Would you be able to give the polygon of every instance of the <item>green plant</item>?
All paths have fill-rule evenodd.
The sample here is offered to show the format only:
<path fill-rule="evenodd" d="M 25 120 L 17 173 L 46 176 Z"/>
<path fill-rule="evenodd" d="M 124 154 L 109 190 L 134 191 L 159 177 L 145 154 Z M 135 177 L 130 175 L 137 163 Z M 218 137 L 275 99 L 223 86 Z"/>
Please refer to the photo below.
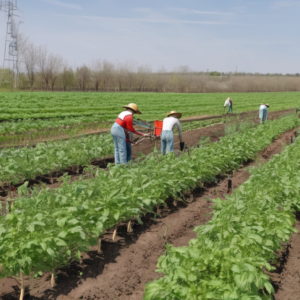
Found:
<path fill-rule="evenodd" d="M 281 155 L 275 156 L 263 166 L 251 170 L 252 176 L 224 201 L 220 199 L 215 199 L 214 216 L 208 224 L 195 228 L 197 238 L 189 242 L 189 246 L 176 248 L 171 245 L 167 245 L 165 255 L 159 258 L 158 271 L 165 276 L 147 285 L 144 300 L 173 299 L 211 299 L 216 300 L 239 299 L 273 299 L 274 290 L 267 275 L 263 271 L 263 267 L 270 271 L 274 268 L 270 265 L 276 263 L 277 258 L 275 251 L 282 248 L 282 243 L 288 241 L 292 232 L 297 232 L 293 227 L 295 220 L 294 213 L 300 210 L 300 172 L 299 168 L 300 152 L 300 140 L 298 138 L 296 143 L 284 149 Z"/>
<path fill-rule="evenodd" d="M 64 176 L 61 188 L 51 190 L 47 188 L 28 190 L 25 184 L 18 189 L 19 197 L 16 201 L 11 213 L 4 217 L 0 217 L 0 263 L 3 267 L 0 276 L 8 276 L 20 274 L 28 275 L 32 272 L 38 276 L 45 270 L 55 274 L 55 270 L 61 266 L 69 263 L 71 257 L 79 259 L 81 251 L 88 251 L 90 245 L 96 245 L 99 237 L 106 230 L 114 227 L 121 222 L 136 217 L 137 221 L 141 223 L 141 216 L 150 213 L 156 216 L 153 208 L 160 205 L 165 205 L 165 201 L 169 196 L 178 199 L 179 195 L 192 189 L 195 185 L 207 180 L 212 181 L 216 175 L 234 169 L 239 168 L 239 164 L 255 157 L 257 153 L 271 143 L 272 139 L 287 130 L 299 125 L 299 119 L 294 116 L 270 122 L 229 137 L 223 137 L 220 142 L 210 144 L 205 147 L 192 149 L 189 154 L 185 154 L 177 158 L 171 153 L 164 156 L 150 155 L 138 163 L 132 163 L 129 168 L 123 165 L 109 166 L 109 171 L 99 170 L 88 180 L 80 179 L 70 184 L 68 176 Z M 203 276 L 207 270 L 209 261 L 214 274 L 232 274 L 226 263 L 228 257 L 219 252 L 207 252 L 203 265 L 189 271 L 190 275 L 182 269 L 176 276 L 182 282 L 190 281 L 196 283 L 195 275 Z M 241 219 L 237 220 L 230 210 L 230 218 L 227 225 L 224 219 L 221 224 L 224 229 L 221 236 L 214 233 L 211 237 L 226 241 L 235 232 L 230 229 L 230 222 L 235 221 L 237 226 L 246 229 Z M 251 269 L 247 269 L 251 262 L 248 258 L 243 256 L 241 262 L 241 270 L 247 272 L 253 277 L 256 273 Z M 204 282 L 203 291 L 208 291 L 212 286 L 217 288 L 221 281 L 217 279 L 210 282 Z M 205 251 L 212 250 L 209 246 L 211 242 L 208 237 L 200 245 Z M 197 256 L 197 252 L 191 252 L 187 258 L 194 263 Z M 213 255 L 217 255 L 216 264 L 222 261 L 222 268 L 213 265 Z M 177 268 L 176 257 L 180 252 L 175 255 L 170 271 Z M 178 286 L 178 292 L 187 292 L 187 287 Z M 252 237 L 248 236 L 246 241 L 250 242 L 258 246 Z M 258 266 L 262 261 L 260 257 L 253 262 Z M 268 281 L 268 277 L 260 277 L 263 283 Z M 170 254 L 175 251 L 169 246 L 167 250 Z M 238 205 L 235 209 L 243 211 L 243 207 Z M 236 254 L 235 259 L 229 262 L 234 263 L 239 258 Z M 256 211 L 260 211 L 259 206 L 255 203 Z M 229 254 L 236 249 L 235 245 L 228 253 Z M 217 226 L 207 227 L 213 231 Z M 170 288 L 174 282 L 169 282 Z M 282 216 L 275 214 L 276 218 Z M 267 197 L 265 202 L 270 201 Z"/>

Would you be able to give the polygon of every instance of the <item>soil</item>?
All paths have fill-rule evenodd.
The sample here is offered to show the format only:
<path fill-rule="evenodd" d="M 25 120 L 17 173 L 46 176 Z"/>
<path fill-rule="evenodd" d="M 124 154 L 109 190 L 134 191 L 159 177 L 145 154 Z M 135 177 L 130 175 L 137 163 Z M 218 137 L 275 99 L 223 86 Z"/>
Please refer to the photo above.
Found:
<path fill-rule="evenodd" d="M 298 213 L 298 219 L 295 227 L 298 231 L 298 233 L 294 233 L 291 238 L 289 242 L 286 260 L 281 273 L 277 274 L 273 281 L 278 289 L 275 295 L 275 300 L 300 300 L 300 217 Z"/>
<path fill-rule="evenodd" d="M 223 123 L 184 132 L 183 135 L 183 141 L 186 143 L 187 147 L 196 146 L 201 139 L 209 138 L 210 142 L 218 141 L 224 134 L 225 126 Z M 46 184 L 47 187 L 52 188 L 56 188 L 60 187 L 62 183 L 56 180 L 66 172 L 71 177 L 71 181 L 78 180 L 79 176 L 84 173 L 84 166 L 70 166 L 59 172 L 51 172 L 50 174 L 38 175 L 34 179 L 28 180 L 28 187 Z M 148 138 L 139 144 L 132 146 L 132 158 L 134 159 L 138 158 L 141 153 L 147 155 L 152 152 L 156 148 L 160 152 L 161 143 L 159 139 L 152 143 Z M 99 168 L 106 169 L 109 163 L 114 163 L 114 156 L 104 158 L 96 159 L 91 162 L 91 166 L 98 166 Z M 0 186 L 0 202 L 7 200 L 8 193 L 10 192 L 13 186 L 5 185 Z M 244 119 L 250 120 L 255 123 L 260 123 L 256 115 L 254 118 L 253 112 L 247 112 L 239 114 L 243 117 L 238 121 L 242 122 Z M 269 119 L 273 120 L 285 114 L 289 114 L 295 110 L 290 109 L 289 110 L 269 112 Z M 174 150 L 180 150 L 179 138 L 176 134 L 174 137 Z M 23 182 L 14 186 L 15 189 L 24 184 Z M 2 213 L 5 214 L 5 209 L 3 204 Z M 237 120 L 233 120 L 232 123 L 237 122 Z"/>
<path fill-rule="evenodd" d="M 225 124 L 219 124 L 215 125 L 189 131 L 183 132 L 183 141 L 189 146 L 196 146 L 199 142 L 201 138 L 209 137 L 211 142 L 218 141 L 220 137 L 224 136 Z M 140 144 L 132 146 L 132 157 L 135 158 L 137 157 L 139 152 L 140 152 L 146 155 L 153 151 L 155 147 L 160 151 L 161 144 L 159 139 L 154 143 L 148 140 L 145 140 Z M 295 110 L 286 110 L 284 111 L 278 111 L 270 112 L 268 117 L 271 121 L 285 114 L 291 113 Z M 256 112 L 254 116 L 253 112 L 251 113 L 242 113 L 243 117 L 248 119 L 252 116 L 254 117 L 249 119 L 256 124 L 260 123 Z M 179 138 L 176 134 L 174 137 L 174 149 L 180 150 Z M 239 120 L 242 122 L 243 118 Z"/>
<path fill-rule="evenodd" d="M 50 274 L 46 273 L 39 279 L 26 280 L 27 292 L 27 299 L 47 299 L 70 300 L 74 299 L 137 300 L 143 299 L 145 284 L 162 276 L 155 272 L 158 257 L 163 254 L 166 242 L 170 243 L 177 247 L 187 245 L 191 239 L 196 238 L 196 233 L 192 230 L 197 226 L 208 223 L 213 212 L 212 203 L 209 199 L 220 197 L 224 199 L 228 192 L 228 180 L 229 174 L 222 174 L 217 177 L 217 183 L 211 182 L 206 182 L 203 188 L 197 188 L 189 195 L 185 195 L 193 202 L 178 202 L 175 207 L 172 199 L 167 199 L 167 208 L 161 208 L 161 217 L 154 221 L 149 218 L 143 218 L 143 225 L 134 224 L 132 233 L 127 233 L 126 225 L 119 227 L 117 237 L 113 243 L 112 238 L 112 231 L 108 231 L 103 235 L 102 246 L 103 254 L 98 255 L 95 247 L 91 247 L 91 251 L 87 253 L 82 253 L 82 263 L 75 262 L 57 271 L 56 287 L 50 288 Z M 256 161 L 250 161 L 232 174 L 232 189 L 236 188 L 250 177 L 248 167 L 267 161 L 274 155 L 282 151 L 282 143 L 286 143 L 294 133 L 295 129 L 287 132 L 274 141 L 272 145 L 260 153 Z M 20 286 L 15 279 L 7 278 L 0 280 L 0 286 L 2 294 L 2 300 L 14 300 L 19 298 Z M 290 298 L 275 298 L 284 300 Z"/>

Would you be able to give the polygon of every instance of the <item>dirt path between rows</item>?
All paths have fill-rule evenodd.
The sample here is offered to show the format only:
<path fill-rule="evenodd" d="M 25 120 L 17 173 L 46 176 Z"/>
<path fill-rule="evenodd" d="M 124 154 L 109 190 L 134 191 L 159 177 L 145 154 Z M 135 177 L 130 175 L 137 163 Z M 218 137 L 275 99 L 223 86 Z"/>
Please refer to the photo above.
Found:
<path fill-rule="evenodd" d="M 50 288 L 50 274 L 46 273 L 38 280 L 34 279 L 26 280 L 27 290 L 27 299 L 43 300 L 48 299 L 66 300 L 79 299 L 98 299 L 113 300 L 117 299 L 128 300 L 142 300 L 146 283 L 155 280 L 161 276 L 155 272 L 158 257 L 163 254 L 166 241 L 177 247 L 188 245 L 191 238 L 196 238 L 196 233 L 192 230 L 197 226 L 207 223 L 213 210 L 211 206 L 213 202 L 205 200 L 216 198 L 216 195 L 224 199 L 227 194 L 228 175 L 218 175 L 218 184 L 212 183 L 206 183 L 204 187 L 193 190 L 194 202 L 187 204 L 179 203 L 174 207 L 172 198 L 167 200 L 168 206 L 161 211 L 161 217 L 154 221 L 149 218 L 144 220 L 143 226 L 135 224 L 133 233 L 128 234 L 125 226 L 120 227 L 115 242 L 112 241 L 112 232 L 107 232 L 103 237 L 103 242 L 102 246 L 103 254 L 98 255 L 94 246 L 89 253 L 83 253 L 83 259 L 82 263 L 75 262 L 70 265 L 59 270 L 55 288 Z M 282 135 L 258 155 L 260 162 L 269 160 L 272 155 L 282 152 L 282 143 L 288 144 L 295 129 Z M 0 279 L 0 290 L 3 294 L 2 300 L 18 300 L 20 288 L 15 279 Z M 233 190 L 249 178 L 248 167 L 257 165 L 257 161 L 252 161 L 233 173 L 232 176 Z M 166 240 L 164 237 L 167 229 Z"/>
<path fill-rule="evenodd" d="M 202 137 L 209 137 L 211 142 L 217 141 L 220 137 L 224 136 L 225 124 L 218 124 L 210 126 L 184 132 L 183 135 L 183 140 L 187 145 L 192 146 L 197 145 Z M 140 152 L 146 155 L 153 151 L 154 148 L 156 147 L 158 151 L 160 151 L 161 145 L 160 140 L 158 140 L 154 143 L 147 140 L 136 146 L 132 146 L 132 157 L 135 158 L 139 155 L 136 155 Z M 235 119 L 231 121 L 234 123 L 237 122 L 242 122 L 249 119 L 256 124 L 258 124 L 260 120 L 257 115 L 252 114 L 246 114 L 238 120 Z M 290 114 L 296 110 L 293 109 L 291 110 L 285 110 L 284 112 L 280 111 L 274 111 L 269 113 L 269 120 L 273 120 L 286 114 Z M 174 137 L 174 149 L 180 150 L 179 138 L 176 134 Z M 254 118 L 249 118 L 251 116 Z"/>
<path fill-rule="evenodd" d="M 299 231 L 293 234 L 289 242 L 289 248 L 287 260 L 284 266 L 281 275 L 280 273 L 277 280 L 278 282 L 279 288 L 275 296 L 275 300 L 300 300 L 300 219 L 298 214 L 298 219 L 295 228 Z"/>
<path fill-rule="evenodd" d="M 79 179 L 79 175 L 83 174 L 84 168 L 83 166 L 70 166 L 59 172 L 53 172 L 49 174 L 37 175 L 34 179 L 28 180 L 28 187 L 44 184 L 51 189 L 60 187 L 62 183 L 56 180 L 65 173 L 71 176 L 71 182 Z M 225 135 L 225 124 L 218 124 L 210 126 L 183 132 L 183 141 L 189 146 L 195 146 L 199 143 L 200 139 L 208 137 L 211 142 L 217 141 Z M 147 155 L 153 151 L 155 147 L 159 152 L 161 145 L 160 140 L 153 142 L 149 140 L 144 140 L 142 143 L 132 147 L 132 158 L 137 159 L 140 153 Z M 6 206 L 4 202 L 7 198 L 7 193 L 11 190 L 11 186 L 5 184 L 0 186 L 0 215 L 6 213 Z M 114 163 L 114 159 L 113 155 L 108 157 L 99 159 L 94 159 L 90 164 L 94 166 L 105 169 L 108 163 Z M 295 110 L 290 108 L 290 110 L 270 112 L 269 119 L 273 120 L 286 114 L 290 114 Z M 249 120 L 249 114 L 244 113 L 247 118 L 240 118 L 239 122 L 243 122 L 244 120 L 251 121 L 258 125 L 259 121 L 257 117 Z M 180 151 L 179 138 L 176 134 L 174 137 L 174 149 Z M 16 190 L 23 182 L 14 186 Z M 231 121 L 235 124 L 239 120 L 235 119 Z"/>

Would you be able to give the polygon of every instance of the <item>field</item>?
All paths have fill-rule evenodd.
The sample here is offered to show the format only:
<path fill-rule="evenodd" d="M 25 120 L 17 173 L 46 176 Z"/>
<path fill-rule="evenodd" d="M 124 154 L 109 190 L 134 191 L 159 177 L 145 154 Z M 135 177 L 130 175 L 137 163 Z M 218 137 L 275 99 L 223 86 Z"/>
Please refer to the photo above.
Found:
<path fill-rule="evenodd" d="M 0 93 L 0 146 L 16 146 L 24 144 L 35 144 L 42 141 L 61 139 L 79 135 L 97 133 L 108 130 L 118 114 L 122 111 L 122 106 L 132 102 L 138 105 L 144 115 L 135 117 L 148 121 L 162 120 L 168 111 L 175 110 L 183 112 L 183 118 L 188 118 L 195 116 L 220 115 L 228 111 L 223 108 L 225 100 L 229 94 L 178 94 L 156 93 L 46 93 L 39 93 Z M 300 102 L 300 92 L 283 92 L 281 93 L 231 93 L 229 97 L 233 98 L 234 112 L 257 111 L 260 104 L 264 102 L 270 104 L 270 111 L 280 110 L 298 107 Z"/>
<path fill-rule="evenodd" d="M 231 94 L 235 112 L 256 111 L 229 119 L 225 118 L 184 124 L 184 140 L 188 145 L 188 151 L 177 156 L 173 154 L 163 156 L 159 154 L 159 142 L 146 141 L 133 149 L 134 162 L 126 166 L 114 166 L 112 156 L 113 146 L 110 134 L 88 136 L 60 141 L 40 143 L 33 147 L 11 148 L 0 150 L 1 213 L 0 224 L 0 298 L 4 300 L 23 298 L 34 299 L 167 299 L 273 299 L 273 294 L 283 287 L 274 279 L 283 266 L 279 253 L 284 253 L 287 262 L 288 243 L 295 229 L 296 212 L 300 210 L 298 170 L 300 140 L 294 137 L 300 122 L 295 110 L 277 111 L 298 106 L 300 93 L 252 94 Z M 0 114 L 3 128 L 9 129 L 9 124 L 21 124 L 15 131 L 22 135 L 34 130 L 41 131 L 93 124 L 95 130 L 103 129 L 114 120 L 124 104 L 135 102 L 144 113 L 141 117 L 150 121 L 163 118 L 167 111 L 176 110 L 183 112 L 184 117 L 223 114 L 226 94 L 181 94 L 35 93 L 1 94 L 2 107 L 7 107 Z M 258 124 L 257 110 L 262 101 L 270 104 L 269 122 Z M 253 167 L 250 174 L 244 170 L 250 163 Z M 229 187 L 229 180 L 233 181 L 234 190 Z M 247 178 L 238 178 L 239 171 Z M 159 274 L 154 272 L 157 261 Z M 175 149 L 179 147 L 176 136 Z M 212 219 L 207 213 L 213 213 Z"/>
<path fill-rule="evenodd" d="M 239 112 L 253 110 L 258 110 L 259 105 L 264 102 L 270 104 L 270 111 L 292 108 L 299 105 L 300 99 L 300 92 L 284 92 L 282 93 L 234 93 L 229 95 L 223 93 L 215 94 L 190 94 L 138 93 L 0 93 L 0 120 L 10 120 L 47 118 L 66 117 L 96 116 L 102 121 L 113 121 L 118 114 L 122 111 L 122 106 L 132 102 L 138 105 L 143 114 L 143 119 L 150 121 L 163 118 L 168 111 L 175 110 L 182 112 L 184 117 L 203 115 L 212 115 L 224 113 L 223 105 L 228 96 L 232 97 L 233 103 L 234 111 Z"/>

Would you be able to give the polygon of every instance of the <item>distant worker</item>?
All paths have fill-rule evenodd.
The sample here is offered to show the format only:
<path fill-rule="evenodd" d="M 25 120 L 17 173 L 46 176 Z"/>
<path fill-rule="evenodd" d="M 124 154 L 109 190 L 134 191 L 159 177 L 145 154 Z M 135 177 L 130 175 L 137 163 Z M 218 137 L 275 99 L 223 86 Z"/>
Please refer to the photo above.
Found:
<path fill-rule="evenodd" d="M 264 121 L 266 121 L 268 117 L 268 112 L 269 104 L 261 104 L 259 110 L 259 118 L 261 119 L 260 122 L 260 123 L 264 123 Z"/>
<path fill-rule="evenodd" d="M 181 113 L 174 111 L 172 111 L 166 115 L 168 116 L 163 121 L 163 126 L 161 134 L 161 151 L 163 155 L 165 154 L 173 151 L 174 142 L 173 131 L 174 127 L 177 127 L 179 134 L 179 138 L 181 143 L 183 142 L 182 139 L 182 130 L 181 125 L 179 121 L 182 115 Z"/>
<path fill-rule="evenodd" d="M 140 114 L 142 113 L 138 109 L 137 104 L 131 103 L 126 106 L 122 107 L 127 109 L 119 114 L 119 115 L 115 122 L 111 128 L 111 134 L 113 138 L 115 150 L 115 164 L 126 164 L 131 158 L 131 145 L 132 141 L 130 140 L 128 132 L 131 132 L 138 135 L 145 136 L 149 136 L 149 134 L 145 134 L 137 131 L 133 128 L 133 113 Z"/>
<path fill-rule="evenodd" d="M 233 112 L 232 107 L 233 107 L 233 103 L 231 99 L 232 98 L 227 98 L 224 104 L 224 108 L 227 108 L 225 107 L 229 106 L 229 113 L 232 113 Z"/>

